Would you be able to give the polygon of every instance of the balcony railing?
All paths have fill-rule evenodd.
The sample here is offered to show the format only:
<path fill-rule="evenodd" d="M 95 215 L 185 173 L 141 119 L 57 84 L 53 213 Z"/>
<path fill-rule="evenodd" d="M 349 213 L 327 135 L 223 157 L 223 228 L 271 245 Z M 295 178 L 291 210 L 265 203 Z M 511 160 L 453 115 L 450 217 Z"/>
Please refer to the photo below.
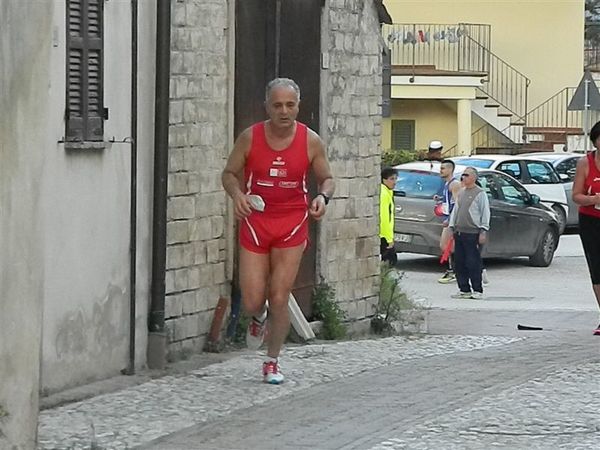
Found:
<path fill-rule="evenodd" d="M 459 23 L 460 24 L 400 24 L 384 25 L 383 30 L 384 39 L 390 49 L 392 66 L 401 66 L 407 68 L 412 68 L 416 71 L 417 67 L 432 67 L 440 71 L 487 73 L 489 66 L 489 59 L 486 51 L 489 47 L 491 40 L 491 25 Z"/>
<path fill-rule="evenodd" d="M 459 23 L 457 24 L 402 24 L 384 25 L 383 36 L 390 50 L 392 70 L 399 68 L 405 73 L 415 75 L 451 72 L 465 74 L 476 74 L 485 77 L 485 82 L 479 89 L 495 103 L 514 116 L 513 122 L 520 122 L 527 112 L 528 88 L 530 81 L 527 77 L 491 51 L 491 25 Z"/>

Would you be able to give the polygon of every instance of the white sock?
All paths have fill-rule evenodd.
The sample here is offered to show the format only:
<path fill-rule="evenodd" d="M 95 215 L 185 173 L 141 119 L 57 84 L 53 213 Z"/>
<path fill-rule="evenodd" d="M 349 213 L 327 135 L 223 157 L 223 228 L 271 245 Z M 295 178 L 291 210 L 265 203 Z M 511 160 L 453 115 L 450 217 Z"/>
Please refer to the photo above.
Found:
<path fill-rule="evenodd" d="M 278 358 L 274 358 L 269 356 L 267 356 L 265 360 L 265 362 L 270 363 L 268 362 L 278 363 Z"/>

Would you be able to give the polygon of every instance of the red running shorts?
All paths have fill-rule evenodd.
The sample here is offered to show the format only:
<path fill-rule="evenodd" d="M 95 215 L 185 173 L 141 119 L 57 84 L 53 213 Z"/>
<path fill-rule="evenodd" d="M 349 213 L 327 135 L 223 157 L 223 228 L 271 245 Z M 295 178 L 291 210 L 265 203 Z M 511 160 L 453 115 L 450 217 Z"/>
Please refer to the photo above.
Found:
<path fill-rule="evenodd" d="M 304 209 L 302 210 L 286 212 L 285 214 L 279 214 L 265 213 L 254 211 L 247 217 L 240 222 L 239 233 L 240 244 L 246 249 L 252 252 L 265 254 L 269 253 L 272 248 L 288 248 L 298 246 L 308 241 L 308 211 Z"/>

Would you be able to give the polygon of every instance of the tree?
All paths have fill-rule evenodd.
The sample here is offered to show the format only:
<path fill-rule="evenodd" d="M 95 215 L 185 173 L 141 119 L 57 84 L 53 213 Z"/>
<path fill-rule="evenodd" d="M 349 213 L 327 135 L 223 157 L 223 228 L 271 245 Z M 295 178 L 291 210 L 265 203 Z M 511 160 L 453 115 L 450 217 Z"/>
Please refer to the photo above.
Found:
<path fill-rule="evenodd" d="M 585 28 L 585 33 L 586 47 L 595 47 L 600 46 L 600 0 L 585 0 L 585 17 L 586 21 Z"/>

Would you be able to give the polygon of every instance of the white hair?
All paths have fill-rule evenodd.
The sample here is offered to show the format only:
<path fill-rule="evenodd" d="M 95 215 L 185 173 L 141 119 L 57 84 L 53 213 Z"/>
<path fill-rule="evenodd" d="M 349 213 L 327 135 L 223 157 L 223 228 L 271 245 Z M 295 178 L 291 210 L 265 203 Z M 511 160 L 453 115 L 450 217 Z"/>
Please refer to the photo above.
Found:
<path fill-rule="evenodd" d="M 275 78 L 267 84 L 266 89 L 265 96 L 265 100 L 268 102 L 272 90 L 278 87 L 286 87 L 290 88 L 294 90 L 297 96 L 297 100 L 300 101 L 300 89 L 296 82 L 291 79 L 287 78 Z"/>

